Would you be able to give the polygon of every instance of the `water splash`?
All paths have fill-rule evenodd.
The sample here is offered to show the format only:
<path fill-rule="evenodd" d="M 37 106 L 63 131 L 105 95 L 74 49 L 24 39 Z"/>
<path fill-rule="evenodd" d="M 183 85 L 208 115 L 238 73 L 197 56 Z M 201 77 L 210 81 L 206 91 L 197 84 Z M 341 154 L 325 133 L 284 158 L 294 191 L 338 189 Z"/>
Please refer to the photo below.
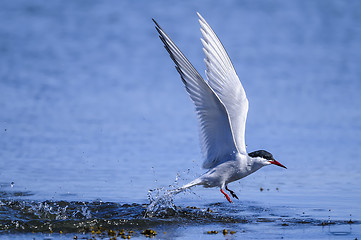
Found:
<path fill-rule="evenodd" d="M 146 209 L 144 217 L 157 217 L 174 216 L 178 208 L 173 204 L 173 197 L 177 194 L 186 190 L 186 189 L 179 186 L 180 182 L 185 180 L 184 175 L 189 176 L 190 168 L 186 171 L 177 173 L 175 178 L 173 184 L 167 187 L 163 187 L 149 190 L 147 195 L 150 202 Z"/>
<path fill-rule="evenodd" d="M 198 224 L 215 224 L 236 223 L 253 224 L 267 224 L 271 223 L 282 228 L 286 226 L 299 226 L 303 229 L 305 225 L 314 226 L 352 226 L 359 228 L 361 222 L 357 219 L 335 219 L 327 217 L 328 211 L 321 212 L 317 211 L 318 216 L 300 215 L 291 208 L 265 208 L 254 202 L 243 201 L 242 204 L 229 204 L 224 201 L 218 203 L 204 204 L 200 207 L 188 206 L 175 206 L 173 202 L 174 196 L 177 192 L 169 187 L 152 190 L 149 197 L 152 198 L 153 210 L 147 213 L 148 218 L 143 218 L 149 204 L 127 203 L 122 204 L 111 202 L 82 202 L 48 201 L 37 202 L 35 201 L 0 199 L 0 234 L 5 233 L 30 233 L 35 232 L 50 233 L 54 232 L 92 234 L 97 228 L 102 231 L 127 229 L 141 232 L 145 229 L 156 227 L 162 225 L 169 229 L 177 228 L 179 224 L 188 224 L 194 226 Z M 83 235 L 90 238 L 94 235 Z M 285 209 L 289 216 L 285 216 Z"/>
<path fill-rule="evenodd" d="M 173 202 L 173 196 L 183 191 L 185 191 L 185 189 L 179 188 L 168 189 L 164 188 L 159 188 L 155 189 L 152 189 L 148 191 L 148 198 L 150 202 L 150 203 L 147 208 L 145 213 L 145 217 L 153 217 L 168 216 L 172 216 L 176 213 L 177 209 Z M 171 187 L 173 186 L 168 186 Z"/>
<path fill-rule="evenodd" d="M 174 185 L 169 185 L 168 188 L 160 188 L 152 189 L 148 191 L 148 198 L 150 202 L 147 208 L 145 213 L 145 217 L 161 217 L 165 215 L 169 217 L 170 213 L 177 211 L 173 201 L 173 196 L 182 192 L 185 192 L 195 185 L 198 185 L 202 178 L 197 178 L 190 182 L 179 187 L 179 180 L 185 180 L 179 172 L 175 178 Z M 191 169 L 188 169 L 187 172 L 183 172 L 183 174 L 189 175 Z"/>
<path fill-rule="evenodd" d="M 85 202 L 67 202 L 61 201 L 57 202 L 49 201 L 38 202 L 32 201 L 22 201 L 4 200 L 0 202 L 0 206 L 1 206 L 7 209 L 15 210 L 21 212 L 25 215 L 30 219 L 39 219 L 58 220 L 75 219 L 73 218 L 82 219 L 87 219 L 91 218 L 90 209 L 89 211 L 88 207 Z"/>

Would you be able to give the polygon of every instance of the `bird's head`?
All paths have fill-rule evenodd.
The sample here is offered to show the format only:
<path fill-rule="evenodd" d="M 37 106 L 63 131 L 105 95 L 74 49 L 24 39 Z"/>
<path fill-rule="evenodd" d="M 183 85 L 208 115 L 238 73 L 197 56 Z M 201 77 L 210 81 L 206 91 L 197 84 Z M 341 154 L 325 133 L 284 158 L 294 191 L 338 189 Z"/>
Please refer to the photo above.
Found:
<path fill-rule="evenodd" d="M 274 165 L 282 167 L 287 169 L 287 167 L 286 167 L 274 159 L 272 154 L 264 150 L 260 150 L 256 151 L 249 153 L 249 156 L 253 158 L 257 158 L 257 157 L 261 159 L 262 163 L 262 164 L 267 165 L 274 164 Z"/>

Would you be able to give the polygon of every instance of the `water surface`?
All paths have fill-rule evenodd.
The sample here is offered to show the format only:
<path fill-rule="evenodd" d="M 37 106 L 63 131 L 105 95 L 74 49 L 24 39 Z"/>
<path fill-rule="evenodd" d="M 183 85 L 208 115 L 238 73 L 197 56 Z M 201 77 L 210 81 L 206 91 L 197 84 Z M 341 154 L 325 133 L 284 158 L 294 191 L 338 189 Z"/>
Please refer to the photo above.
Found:
<path fill-rule="evenodd" d="M 225 239 L 254 238 L 302 238 L 309 239 L 360 238 L 361 228 L 360 188 L 361 80 L 361 4 L 357 1 L 293 1 L 183 1 L 170 4 L 162 1 L 119 2 L 85 1 L 70 2 L 58 1 L 1 1 L 0 6 L 0 229 L 2 239 L 69 239 L 76 235 L 90 238 L 92 229 L 134 231 L 133 238 L 143 238 L 142 231 L 149 228 L 157 231 L 157 238 L 169 239 L 220 238 L 223 228 L 237 233 L 225 235 Z M 192 104 L 169 57 L 157 36 L 151 18 L 155 18 L 179 46 L 202 75 L 204 68 L 196 11 L 200 12 L 215 30 L 229 53 L 248 96 L 250 107 L 247 121 L 246 140 L 249 152 L 259 149 L 269 150 L 287 169 L 268 167 L 230 186 L 241 199 L 231 204 L 227 203 L 218 189 L 195 188 L 190 192 L 176 196 L 173 202 L 175 207 L 165 214 L 150 218 L 143 218 L 150 189 L 176 187 L 202 174 L 197 122 Z M 208 235 L 214 229 L 220 233 Z"/>

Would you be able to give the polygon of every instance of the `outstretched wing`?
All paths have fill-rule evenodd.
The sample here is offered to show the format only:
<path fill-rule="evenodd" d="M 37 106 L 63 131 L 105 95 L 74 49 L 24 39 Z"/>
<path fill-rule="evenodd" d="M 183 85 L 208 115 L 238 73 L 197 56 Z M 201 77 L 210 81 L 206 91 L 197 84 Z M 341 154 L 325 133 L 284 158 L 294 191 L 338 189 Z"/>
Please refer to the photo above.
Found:
<path fill-rule="evenodd" d="M 204 47 L 206 69 L 206 75 L 208 79 L 208 83 L 223 104 L 228 114 L 231 129 L 237 148 L 240 153 L 247 154 L 245 142 L 245 127 L 248 109 L 248 101 L 245 92 L 228 55 L 222 44 L 210 26 L 198 12 L 199 22 L 201 26 L 201 31 L 203 38 L 201 40 Z"/>
<path fill-rule="evenodd" d="M 192 65 L 175 44 L 158 24 L 153 18 L 153 20 L 161 39 L 175 64 L 187 91 L 194 103 L 200 126 L 200 132 L 201 148 L 205 158 L 203 165 L 204 168 L 212 168 L 221 163 L 227 159 L 227 155 L 231 154 L 237 150 L 233 138 L 226 109 L 217 96 Z"/>

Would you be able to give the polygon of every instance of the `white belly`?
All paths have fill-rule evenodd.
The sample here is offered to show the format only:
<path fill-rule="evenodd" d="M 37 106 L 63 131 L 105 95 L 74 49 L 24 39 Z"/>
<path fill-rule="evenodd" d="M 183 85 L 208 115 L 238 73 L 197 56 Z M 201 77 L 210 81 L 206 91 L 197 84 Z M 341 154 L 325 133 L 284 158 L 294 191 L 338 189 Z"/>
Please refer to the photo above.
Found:
<path fill-rule="evenodd" d="M 234 159 L 223 163 L 210 170 L 201 176 L 201 182 L 204 187 L 221 187 L 231 182 L 236 181 L 240 179 L 245 177 L 253 172 L 251 166 L 248 166 L 247 161 L 247 157 L 243 155 L 237 154 Z"/>

